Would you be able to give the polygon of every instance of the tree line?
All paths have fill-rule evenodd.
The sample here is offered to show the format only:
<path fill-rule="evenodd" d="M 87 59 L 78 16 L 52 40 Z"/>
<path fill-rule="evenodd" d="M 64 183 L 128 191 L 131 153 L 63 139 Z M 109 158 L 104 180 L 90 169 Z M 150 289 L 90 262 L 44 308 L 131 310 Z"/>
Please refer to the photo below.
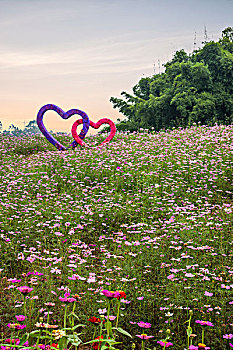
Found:
<path fill-rule="evenodd" d="M 28 122 L 28 124 L 23 128 L 25 129 L 21 129 L 13 124 L 10 125 L 7 130 L 3 130 L 3 126 L 1 120 L 0 123 L 0 132 L 1 132 L 6 135 L 11 135 L 18 136 L 28 134 L 33 134 L 40 133 L 40 131 L 37 125 L 37 124 L 36 120 L 32 120 Z"/>
<path fill-rule="evenodd" d="M 123 98 L 110 97 L 110 101 L 116 109 L 126 117 L 125 120 L 118 122 L 117 129 L 134 131 L 140 128 L 153 129 L 158 130 L 176 127 L 186 127 L 196 123 L 203 125 L 226 124 L 231 124 L 233 121 L 233 27 L 228 27 L 222 31 L 222 37 L 216 43 L 215 41 L 203 42 L 203 47 L 193 51 L 190 55 L 183 50 L 177 51 L 171 61 L 164 64 L 165 72 L 160 74 L 156 74 L 151 77 L 142 78 L 132 89 L 133 93 L 132 95 L 124 91 L 120 94 Z"/>

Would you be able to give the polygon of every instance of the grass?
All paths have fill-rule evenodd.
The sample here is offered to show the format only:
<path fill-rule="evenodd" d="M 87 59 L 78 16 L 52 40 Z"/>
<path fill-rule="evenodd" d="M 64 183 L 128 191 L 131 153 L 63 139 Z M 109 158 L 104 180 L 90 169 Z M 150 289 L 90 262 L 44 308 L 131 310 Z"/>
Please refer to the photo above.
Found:
<path fill-rule="evenodd" d="M 163 349 L 164 345 L 156 343 L 162 339 L 172 343 L 171 349 L 187 349 L 191 342 L 196 345 L 203 342 L 212 349 L 230 349 L 230 339 L 224 339 L 224 335 L 233 333 L 232 305 L 233 297 L 232 221 L 233 193 L 233 126 L 216 126 L 212 127 L 194 126 L 190 128 L 149 133 L 145 130 L 138 133 L 119 133 L 111 143 L 101 148 L 76 149 L 58 153 L 41 135 L 20 138 L 1 135 L 0 158 L 0 244 L 1 248 L 0 271 L 0 310 L 2 345 L 12 331 L 6 324 L 16 322 L 15 315 L 25 315 L 27 327 L 11 336 L 21 339 L 23 335 L 37 330 L 36 337 L 30 336 L 29 345 L 37 344 L 39 331 L 41 344 L 50 344 L 57 341 L 49 329 L 38 327 L 42 322 L 57 325 L 57 329 L 70 328 L 73 337 L 67 347 L 78 347 L 77 336 L 84 344 L 98 335 L 101 327 L 104 335 L 111 333 L 103 323 L 102 314 L 106 316 L 109 305 L 111 315 L 119 316 L 118 325 L 116 319 L 112 322 L 114 340 L 122 343 L 114 346 L 119 349 Z M 103 289 L 115 291 L 120 290 L 126 292 L 126 298 L 110 300 L 100 293 Z M 75 295 L 76 301 L 67 304 L 61 300 L 66 292 Z M 21 286 L 29 286 L 34 290 L 24 296 L 17 290 Z M 97 327 L 87 320 L 95 315 L 101 322 Z M 96 144 L 102 140 L 103 134 L 91 137 L 90 142 Z M 60 136 L 60 141 L 68 145 L 72 140 L 67 136 Z M 137 324 L 141 321 L 150 323 L 151 327 L 144 329 Z M 154 337 L 145 341 L 137 336 L 144 333 Z M 59 341 L 60 348 L 66 347 L 67 338 L 63 337 Z M 197 320 L 210 321 L 214 326 L 201 325 Z M 55 306 L 49 307 L 47 302 L 53 302 Z M 127 336 L 123 332 L 128 332 L 132 337 Z"/>

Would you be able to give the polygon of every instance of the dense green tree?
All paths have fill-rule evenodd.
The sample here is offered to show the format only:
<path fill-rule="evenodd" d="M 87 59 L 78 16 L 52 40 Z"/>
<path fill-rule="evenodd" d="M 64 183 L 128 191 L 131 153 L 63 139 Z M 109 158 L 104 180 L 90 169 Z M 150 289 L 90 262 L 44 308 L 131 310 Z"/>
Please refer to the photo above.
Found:
<path fill-rule="evenodd" d="M 146 128 L 154 128 L 159 131 L 162 128 L 168 128 L 181 126 L 184 127 L 196 123 L 212 125 L 217 122 L 228 124 L 233 122 L 233 28 L 229 27 L 222 31 L 222 38 L 217 42 L 212 41 L 205 42 L 203 47 L 194 51 L 189 55 L 183 50 L 177 51 L 171 61 L 164 64 L 165 72 L 161 74 L 157 74 L 151 77 L 142 78 L 133 88 L 134 96 L 124 91 L 121 93 L 123 99 L 112 97 L 110 99 L 114 108 L 117 108 L 127 119 L 117 124 L 118 130 L 135 130 L 141 127 Z"/>

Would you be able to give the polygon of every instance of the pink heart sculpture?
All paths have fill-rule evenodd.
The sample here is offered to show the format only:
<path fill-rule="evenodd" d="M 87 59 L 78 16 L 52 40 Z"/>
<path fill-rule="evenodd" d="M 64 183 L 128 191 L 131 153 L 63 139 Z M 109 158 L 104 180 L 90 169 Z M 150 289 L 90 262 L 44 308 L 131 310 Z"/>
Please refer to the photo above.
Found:
<path fill-rule="evenodd" d="M 97 147 L 101 146 L 106 143 L 107 143 L 111 140 L 112 140 L 115 135 L 116 131 L 116 127 L 114 123 L 110 119 L 104 118 L 102 119 L 101 119 L 96 123 L 95 123 L 90 120 L 90 126 L 95 129 L 97 129 L 103 124 L 108 124 L 110 127 L 110 133 L 108 137 L 99 145 Z M 84 120 L 80 119 L 76 121 L 73 123 L 71 131 L 73 137 L 76 142 L 82 146 L 84 146 L 88 147 L 88 145 L 79 137 L 77 133 L 77 129 L 78 125 L 82 124 Z"/>

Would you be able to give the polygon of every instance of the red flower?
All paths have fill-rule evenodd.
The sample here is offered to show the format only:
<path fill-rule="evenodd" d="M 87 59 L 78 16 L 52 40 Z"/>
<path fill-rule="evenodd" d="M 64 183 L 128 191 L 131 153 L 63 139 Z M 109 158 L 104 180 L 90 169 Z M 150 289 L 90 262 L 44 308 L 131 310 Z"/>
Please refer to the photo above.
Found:
<path fill-rule="evenodd" d="M 92 345 L 94 350 L 99 350 L 97 349 L 101 348 L 102 341 L 98 342 L 93 343 L 93 345 Z M 96 339 L 95 337 L 95 340 L 104 339 L 103 334 L 101 337 L 99 335 Z M 109 348 L 109 344 L 107 343 L 105 343 L 105 345 L 108 349 Z M 110 339 L 110 337 L 107 338 Z"/>
<path fill-rule="evenodd" d="M 96 318 L 95 316 L 92 317 L 87 320 L 90 321 L 92 323 L 96 324 L 100 324 L 101 322 L 100 318 Z M 103 323 L 105 323 L 105 320 L 103 320 Z"/>
<path fill-rule="evenodd" d="M 123 291 L 116 291 L 121 294 L 120 295 L 120 296 L 117 297 L 118 300 L 123 298 L 126 299 L 126 293 Z"/>

